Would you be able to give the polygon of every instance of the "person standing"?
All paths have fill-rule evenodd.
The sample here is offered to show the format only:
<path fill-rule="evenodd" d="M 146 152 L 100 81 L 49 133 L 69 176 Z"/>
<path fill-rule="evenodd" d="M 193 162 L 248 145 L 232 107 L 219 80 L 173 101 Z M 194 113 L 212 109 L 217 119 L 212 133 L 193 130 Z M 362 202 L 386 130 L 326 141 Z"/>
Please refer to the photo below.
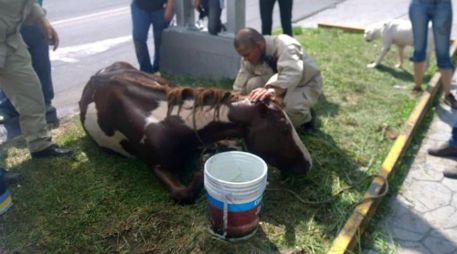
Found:
<path fill-rule="evenodd" d="M 221 16 L 222 10 L 224 6 L 224 0 L 194 0 L 194 8 L 201 13 L 199 19 L 203 19 L 206 15 L 208 18 L 208 32 L 212 35 L 216 35 L 224 29 L 221 20 Z"/>
<path fill-rule="evenodd" d="M 312 108 L 318 100 L 322 92 L 322 88 L 323 84 L 319 68 L 312 58 L 305 53 L 303 48 L 299 42 L 294 38 L 284 34 L 277 36 L 262 36 L 257 30 L 250 28 L 243 28 L 235 35 L 234 45 L 237 52 L 242 58 L 239 71 L 232 88 L 242 94 L 248 94 L 251 101 L 254 102 L 270 97 L 276 97 L 283 101 L 285 110 L 293 124 L 299 131 L 307 133 L 314 130 Z"/>
<path fill-rule="evenodd" d="M 280 11 L 281 24 L 283 33 L 293 37 L 292 22 L 292 16 L 293 0 L 259 0 L 260 13 L 262 26 L 262 35 L 271 35 L 272 29 L 273 17 L 272 19 L 273 14 L 273 10 L 275 2 L 278 2 Z"/>
<path fill-rule="evenodd" d="M 162 35 L 162 31 L 169 26 L 169 24 L 173 17 L 173 0 L 133 0 L 131 4 L 132 30 L 133 40 L 137 59 L 140 66 L 140 70 L 145 72 L 152 73 L 160 71 L 160 48 Z M 155 50 L 153 63 L 151 64 L 150 56 L 147 44 L 148 34 L 151 24 L 153 28 L 154 50 Z"/>
<path fill-rule="evenodd" d="M 443 85 L 444 97 L 444 103 L 448 104 L 452 109 L 457 109 L 457 101 L 450 90 L 453 71 L 453 65 L 449 54 L 451 29 L 453 17 L 451 0 L 412 0 L 409 7 L 409 17 L 412 23 L 414 46 L 414 51 L 411 59 L 414 63 L 414 77 L 415 85 L 412 91 L 415 94 L 422 91 L 422 85 L 425 68 L 428 27 L 429 22 L 431 22 L 433 31 L 437 64 L 441 74 L 441 81 Z"/>
<path fill-rule="evenodd" d="M 51 64 L 49 56 L 49 47 L 48 42 L 39 24 L 36 22 L 29 24 L 25 23 L 21 28 L 20 32 L 28 48 L 28 50 L 31 56 L 33 69 L 37 74 L 41 84 L 41 89 L 43 93 L 46 107 L 46 113 L 49 117 L 49 123 L 57 123 L 58 121 L 56 109 L 52 105 L 52 100 L 54 97 L 54 92 L 51 71 Z M 0 91 L 0 123 L 6 122 L 10 119 L 18 116 L 18 113 L 9 100 L 3 91 Z M 37 3 L 42 7 L 42 0 L 37 0 Z"/>
<path fill-rule="evenodd" d="M 0 0 L 0 88 L 4 91 L 19 114 L 19 122 L 23 136 L 26 142 L 32 158 L 40 158 L 52 156 L 61 156 L 71 154 L 72 151 L 68 149 L 63 149 L 52 143 L 45 119 L 45 105 L 40 83 L 38 78 L 32 67 L 31 58 L 26 45 L 20 34 L 20 29 L 24 21 L 28 20 L 39 23 L 51 45 L 54 45 L 55 50 L 58 46 L 58 35 L 47 19 L 43 10 L 34 0 Z"/>

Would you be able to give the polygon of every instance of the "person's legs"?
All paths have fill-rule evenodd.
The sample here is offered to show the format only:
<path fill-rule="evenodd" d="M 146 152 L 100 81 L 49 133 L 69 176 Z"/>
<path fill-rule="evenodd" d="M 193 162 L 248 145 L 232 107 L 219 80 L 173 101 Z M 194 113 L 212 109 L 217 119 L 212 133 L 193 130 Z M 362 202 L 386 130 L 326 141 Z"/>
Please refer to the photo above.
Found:
<path fill-rule="evenodd" d="M 292 16 L 293 0 L 278 0 L 280 12 L 281 22 L 283 33 L 288 35 L 293 36 L 292 21 Z"/>
<path fill-rule="evenodd" d="M 413 56 L 411 59 L 414 63 L 414 74 L 415 86 L 412 90 L 421 90 L 425 68 L 426 52 L 427 44 L 428 24 L 430 19 L 427 13 L 427 8 L 418 1 L 413 0 L 409 8 L 409 17 L 411 21 L 412 25 L 413 33 L 414 49 Z"/>
<path fill-rule="evenodd" d="M 449 105 L 453 108 L 457 108 L 457 102 L 453 95 L 452 95 L 450 91 L 451 79 L 452 81 L 453 65 L 451 59 L 449 50 L 450 48 L 450 39 L 452 23 L 452 6 L 450 1 L 441 1 L 435 5 L 432 14 L 433 33 L 434 35 L 435 49 L 437 61 L 437 64 L 440 69 L 441 77 L 441 81 L 443 85 L 444 97 L 444 102 Z"/>
<path fill-rule="evenodd" d="M 0 69 L 0 82 L 1 88 L 7 95 L 11 102 L 19 113 L 19 121 L 23 137 L 26 141 L 29 149 L 31 153 L 44 150 L 48 148 L 52 145 L 50 135 L 48 131 L 45 119 L 45 106 L 43 97 L 38 78 L 31 65 L 30 56 L 26 48 L 25 43 L 20 43 L 17 50 L 12 54 L 8 56 L 7 61 L 4 68 Z"/>
<path fill-rule="evenodd" d="M 133 1 L 131 5 L 132 29 L 132 33 L 135 49 L 137 59 L 140 66 L 140 70 L 145 72 L 152 73 L 153 69 L 151 63 L 147 42 L 149 28 L 151 24 L 150 12 L 140 9 Z"/>
<path fill-rule="evenodd" d="M 162 34 L 163 30 L 168 27 L 169 23 L 169 22 L 165 20 L 164 15 L 164 10 L 161 10 L 157 11 L 151 12 L 151 20 L 153 27 L 154 46 L 155 50 L 154 55 L 154 59 L 152 67 L 152 73 L 159 71 L 160 71 L 160 50 Z"/>
<path fill-rule="evenodd" d="M 259 0 L 260 13 L 262 26 L 262 34 L 265 35 L 271 35 L 272 29 L 272 18 L 273 8 L 276 1 L 277 0 Z"/>
<path fill-rule="evenodd" d="M 35 25 L 30 26 L 23 26 L 21 29 L 21 34 L 28 47 L 32 60 L 32 65 L 40 81 L 46 106 L 47 105 L 51 105 L 52 100 L 54 97 L 54 92 L 51 71 L 51 64 L 49 56 L 49 46 L 47 41 L 40 27 Z"/>
<path fill-rule="evenodd" d="M 221 30 L 222 25 L 221 24 L 221 13 L 222 11 L 219 0 L 209 0 L 208 7 L 208 32 L 212 35 L 217 35 Z"/>

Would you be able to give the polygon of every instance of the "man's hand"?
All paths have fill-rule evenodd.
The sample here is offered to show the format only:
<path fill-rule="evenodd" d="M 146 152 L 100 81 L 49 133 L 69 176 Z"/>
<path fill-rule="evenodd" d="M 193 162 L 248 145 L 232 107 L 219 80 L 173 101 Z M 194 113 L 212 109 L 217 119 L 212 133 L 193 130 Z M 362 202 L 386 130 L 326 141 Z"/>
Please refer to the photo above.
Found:
<path fill-rule="evenodd" d="M 52 45 L 54 51 L 58 48 L 59 44 L 59 39 L 58 35 L 56 31 L 52 26 L 48 20 L 44 15 L 40 20 L 40 23 L 42 27 L 46 37 L 49 43 L 49 45 Z"/>
<path fill-rule="evenodd" d="M 248 99 L 252 102 L 262 101 L 267 98 L 271 98 L 275 96 L 275 90 L 272 88 L 266 88 L 260 87 L 262 88 L 257 88 L 251 91 L 248 97 L 250 98 Z"/>

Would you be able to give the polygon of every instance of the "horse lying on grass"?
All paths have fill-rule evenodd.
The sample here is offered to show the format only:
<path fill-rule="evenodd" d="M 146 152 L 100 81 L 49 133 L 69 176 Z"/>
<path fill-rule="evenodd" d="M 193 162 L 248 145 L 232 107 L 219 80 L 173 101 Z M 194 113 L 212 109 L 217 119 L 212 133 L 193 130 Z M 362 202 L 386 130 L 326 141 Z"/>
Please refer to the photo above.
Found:
<path fill-rule="evenodd" d="M 116 63 L 94 74 L 85 86 L 79 103 L 81 123 L 88 134 L 99 146 L 125 156 L 144 160 L 170 192 L 173 199 L 180 203 L 190 203 L 194 201 L 203 187 L 203 175 L 201 167 L 195 171 L 189 184 L 185 187 L 180 179 L 191 159 L 202 152 L 206 147 L 220 140 L 234 138 L 243 138 L 248 150 L 264 159 L 267 163 L 279 169 L 284 174 L 305 174 L 312 166 L 310 154 L 300 139 L 284 111 L 274 102 L 267 101 L 254 103 L 232 92 L 211 88 L 195 88 L 177 87 L 160 78 L 139 71 L 127 63 Z"/>

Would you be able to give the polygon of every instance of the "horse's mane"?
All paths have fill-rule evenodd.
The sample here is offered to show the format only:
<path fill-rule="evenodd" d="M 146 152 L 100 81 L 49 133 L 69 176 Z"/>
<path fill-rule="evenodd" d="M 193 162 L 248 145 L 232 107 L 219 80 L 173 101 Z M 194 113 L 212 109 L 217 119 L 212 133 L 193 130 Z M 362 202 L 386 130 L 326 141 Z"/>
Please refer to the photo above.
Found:
<path fill-rule="evenodd" d="M 178 113 L 181 109 L 186 100 L 193 100 L 193 104 L 192 109 L 194 113 L 205 106 L 209 106 L 211 110 L 214 109 L 214 114 L 215 119 L 219 119 L 219 113 L 221 105 L 227 105 L 235 101 L 239 100 L 241 96 L 237 93 L 231 92 L 216 88 L 201 88 L 179 87 L 175 87 L 167 90 L 167 96 L 168 106 L 167 117 L 171 114 L 172 109 L 176 106 L 178 106 Z"/>
<path fill-rule="evenodd" d="M 223 105 L 227 105 L 233 102 L 243 100 L 248 97 L 243 95 L 235 91 L 230 91 L 214 88 L 201 88 L 179 87 L 175 87 L 168 89 L 167 94 L 168 107 L 167 114 L 169 117 L 173 109 L 176 105 L 178 108 L 178 115 L 181 110 L 186 100 L 193 100 L 193 104 L 191 107 L 194 118 L 197 110 L 203 109 L 204 106 L 209 106 L 210 110 L 214 110 L 214 119 L 218 121 L 219 117 L 220 107 Z M 278 110 L 283 110 L 284 104 L 275 97 L 258 103 L 264 103 L 274 107 L 269 107 Z"/>

